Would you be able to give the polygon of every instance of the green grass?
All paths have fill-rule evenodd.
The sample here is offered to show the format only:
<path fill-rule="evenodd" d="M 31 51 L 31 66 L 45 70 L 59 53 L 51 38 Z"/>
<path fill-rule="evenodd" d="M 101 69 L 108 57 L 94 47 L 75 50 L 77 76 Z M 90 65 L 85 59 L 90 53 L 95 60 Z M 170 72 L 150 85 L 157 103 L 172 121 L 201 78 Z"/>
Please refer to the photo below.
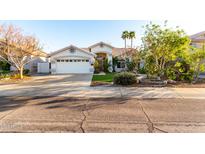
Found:
<path fill-rule="evenodd" d="M 113 82 L 113 80 L 114 74 L 117 74 L 115 73 L 108 73 L 105 75 L 93 75 L 92 81 L 96 81 L 107 82 Z"/>

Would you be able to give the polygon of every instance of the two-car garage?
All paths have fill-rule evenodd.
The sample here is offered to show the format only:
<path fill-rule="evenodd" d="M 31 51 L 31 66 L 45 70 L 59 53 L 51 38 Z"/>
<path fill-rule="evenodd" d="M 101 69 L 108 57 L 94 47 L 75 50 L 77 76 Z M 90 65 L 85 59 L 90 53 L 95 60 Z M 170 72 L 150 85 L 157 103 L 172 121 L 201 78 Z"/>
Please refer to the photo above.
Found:
<path fill-rule="evenodd" d="M 91 69 L 91 65 L 89 59 L 79 59 L 75 58 L 77 59 L 57 59 L 56 62 L 56 72 L 57 74 L 74 73 L 89 73 L 93 70 L 89 70 Z"/>
<path fill-rule="evenodd" d="M 70 46 L 59 50 L 50 54 L 50 57 L 49 55 L 51 65 L 50 66 L 50 70 L 51 74 L 59 74 L 76 73 L 93 73 L 94 71 L 93 65 L 94 61 L 95 54 L 94 54 L 90 52 L 74 46 L 73 45 L 70 45 Z"/>

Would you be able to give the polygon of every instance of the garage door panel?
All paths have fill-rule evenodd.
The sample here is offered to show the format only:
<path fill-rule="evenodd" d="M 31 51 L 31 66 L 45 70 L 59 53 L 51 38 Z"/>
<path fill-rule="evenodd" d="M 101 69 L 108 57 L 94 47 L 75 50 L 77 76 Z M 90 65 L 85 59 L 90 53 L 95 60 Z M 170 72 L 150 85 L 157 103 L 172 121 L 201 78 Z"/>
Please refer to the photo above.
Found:
<path fill-rule="evenodd" d="M 56 72 L 60 74 L 69 73 L 90 73 L 90 70 L 91 66 L 89 62 L 85 61 L 82 62 L 82 61 L 79 62 L 75 60 L 75 62 L 73 59 L 71 63 L 70 61 L 58 62 L 56 64 Z"/>

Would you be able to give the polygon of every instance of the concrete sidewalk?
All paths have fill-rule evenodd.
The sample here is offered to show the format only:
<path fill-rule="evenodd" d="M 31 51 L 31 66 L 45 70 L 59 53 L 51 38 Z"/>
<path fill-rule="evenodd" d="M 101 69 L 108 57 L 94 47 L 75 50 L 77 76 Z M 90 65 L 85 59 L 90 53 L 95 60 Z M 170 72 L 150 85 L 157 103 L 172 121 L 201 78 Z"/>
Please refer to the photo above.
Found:
<path fill-rule="evenodd" d="M 54 84 L 50 85 L 8 85 L 0 86 L 0 97 L 3 96 L 32 96 L 30 97 L 39 96 L 61 96 L 66 97 L 87 98 L 118 98 L 122 97 L 129 98 L 177 98 L 198 99 L 205 99 L 205 88 L 171 88 L 165 87 L 161 88 L 145 87 L 111 87 L 101 86 L 97 87 L 79 86 L 72 86 L 64 84 L 56 85 L 57 84 Z"/>

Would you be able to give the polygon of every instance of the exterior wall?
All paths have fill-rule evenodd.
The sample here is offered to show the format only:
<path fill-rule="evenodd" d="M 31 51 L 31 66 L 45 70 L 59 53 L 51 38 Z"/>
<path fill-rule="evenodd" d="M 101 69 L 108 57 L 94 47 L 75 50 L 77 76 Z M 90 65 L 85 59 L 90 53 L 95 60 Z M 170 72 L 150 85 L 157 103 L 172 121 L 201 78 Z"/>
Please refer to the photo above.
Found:
<path fill-rule="evenodd" d="M 191 43 L 191 46 L 198 48 L 202 48 L 203 47 L 203 43 Z"/>
<path fill-rule="evenodd" d="M 94 53 L 102 52 L 110 54 L 112 54 L 112 48 L 105 45 L 102 46 L 102 48 L 99 44 L 98 46 L 96 46 L 92 48 L 91 47 L 91 52 Z"/>
<path fill-rule="evenodd" d="M 38 71 L 36 72 L 40 73 L 44 73 L 48 74 L 50 72 L 49 69 L 49 63 L 47 62 L 43 62 L 45 63 L 38 63 Z"/>
<path fill-rule="evenodd" d="M 115 72 L 119 72 L 126 71 L 127 70 L 126 66 L 125 68 L 118 68 L 116 65 L 114 69 L 115 69 Z"/>

